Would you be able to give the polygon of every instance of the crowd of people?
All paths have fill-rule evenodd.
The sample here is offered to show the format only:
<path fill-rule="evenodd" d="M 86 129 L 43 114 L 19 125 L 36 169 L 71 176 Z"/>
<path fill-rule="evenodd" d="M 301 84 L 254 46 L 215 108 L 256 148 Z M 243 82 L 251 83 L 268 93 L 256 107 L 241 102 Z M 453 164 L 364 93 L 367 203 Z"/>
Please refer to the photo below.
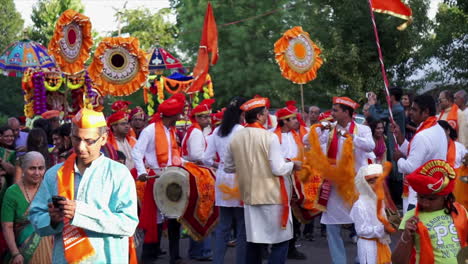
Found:
<path fill-rule="evenodd" d="M 166 215 L 159 210 L 152 190 L 164 168 L 192 163 L 210 168 L 215 174 L 214 201 L 220 217 L 212 233 L 198 241 L 190 238 L 188 258 L 224 264 L 227 246 L 235 246 L 236 263 L 284 263 L 289 259 L 306 259 L 306 255 L 295 246 L 299 238 L 315 241 L 314 222 L 320 222 L 321 237 L 326 237 L 332 262 L 341 264 L 348 261 L 342 235 L 342 227 L 350 229 L 350 236 L 357 244 L 357 263 L 456 263 L 457 253 L 468 244 L 468 220 L 466 210 L 466 187 L 457 172 L 468 166 L 468 96 L 466 90 L 440 92 L 436 101 L 432 96 L 405 94 L 401 88 L 391 88 L 390 93 L 390 110 L 379 103 L 376 94 L 369 92 L 362 108 L 355 100 L 347 97 L 334 97 L 327 111 L 311 105 L 300 112 L 293 101 L 285 102 L 285 107 L 272 110 L 268 98 L 257 96 L 251 99 L 235 97 L 223 108 L 215 113 L 212 108 L 214 100 L 204 100 L 190 111 L 184 94 L 176 94 L 159 105 L 155 114 L 149 118 L 143 109 L 126 101 L 114 102 L 111 115 L 84 108 L 68 119 L 56 110 L 47 111 L 29 127 L 13 116 L 0 129 L 0 215 L 1 222 L 0 253 L 8 263 L 136 263 L 144 259 L 156 259 L 165 252 L 161 246 L 162 233 L 167 232 L 169 263 L 184 263 L 179 242 L 185 230 L 176 217 Z M 392 252 L 390 248 L 391 237 L 398 229 L 401 233 Z M 362 123 L 357 115 L 359 108 L 365 116 Z"/>

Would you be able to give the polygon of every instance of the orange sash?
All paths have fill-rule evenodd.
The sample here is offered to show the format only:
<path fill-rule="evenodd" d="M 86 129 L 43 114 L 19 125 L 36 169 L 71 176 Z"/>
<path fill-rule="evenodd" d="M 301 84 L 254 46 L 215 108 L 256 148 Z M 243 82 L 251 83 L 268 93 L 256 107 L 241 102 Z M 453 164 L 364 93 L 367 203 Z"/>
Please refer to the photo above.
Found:
<path fill-rule="evenodd" d="M 289 217 L 289 212 L 290 208 L 287 190 L 285 184 L 284 179 L 283 177 L 279 177 L 280 184 L 280 188 L 282 204 L 283 209 L 282 207 L 281 223 L 281 227 L 282 229 L 286 229 L 287 224 Z M 255 128 L 265 129 L 260 123 L 256 122 L 251 124 L 246 124 L 245 128 L 246 127 L 250 127 Z"/>
<path fill-rule="evenodd" d="M 446 120 L 458 133 L 458 107 L 456 104 L 452 104 L 451 108 L 447 115 Z M 438 118 L 438 120 L 441 120 L 445 112 L 446 111 L 442 110 Z"/>
<path fill-rule="evenodd" d="M 454 141 L 450 139 L 449 138 L 448 143 L 447 155 L 446 159 L 450 166 L 455 167 L 456 155 L 456 145 Z"/>
<path fill-rule="evenodd" d="M 378 238 L 372 238 L 358 237 L 361 239 L 373 241 L 375 241 L 377 245 L 377 259 L 375 263 L 382 264 L 392 263 L 391 262 L 391 251 L 389 245 L 381 243 Z"/>
<path fill-rule="evenodd" d="M 416 134 L 435 125 L 437 125 L 437 119 L 435 116 L 431 116 L 425 120 L 417 130 L 415 133 L 408 146 L 407 157 L 410 155 L 411 145 L 413 139 L 415 138 Z M 403 176 L 403 192 L 402 197 L 408 197 L 409 193 L 409 186 L 405 176 L 404 178 Z"/>
<path fill-rule="evenodd" d="M 430 236 L 427 227 L 420 220 L 417 224 L 417 232 L 420 237 L 420 246 L 419 263 L 428 264 L 434 264 L 434 256 L 433 249 Z M 453 203 L 458 213 L 452 212 L 451 214 L 457 233 L 461 248 L 467 247 L 468 224 L 468 220 L 466 210 L 463 206 L 456 202 Z M 413 247 L 411 259 L 411 263 L 415 263 L 416 259 L 416 252 Z M 415 216 L 419 215 L 418 205 L 415 210 Z"/>
<path fill-rule="evenodd" d="M 115 136 L 111 131 L 109 131 L 108 136 L 108 142 L 113 146 L 115 150 L 119 150 L 116 137 Z M 127 134 L 126 139 L 129 143 L 132 148 L 133 148 L 136 143 L 136 142 L 135 138 Z M 131 157 L 126 157 L 129 158 Z"/>
<path fill-rule="evenodd" d="M 167 139 L 165 130 L 163 122 L 159 120 L 154 123 L 155 129 L 155 142 L 156 156 L 158 163 L 159 167 L 162 168 L 166 167 L 169 159 L 169 144 Z M 171 128 L 169 132 L 170 134 L 171 143 L 172 165 L 177 166 L 181 165 L 180 152 L 176 140 L 175 133 L 175 129 Z"/>
<path fill-rule="evenodd" d="M 88 238 L 85 231 L 81 228 L 74 226 L 70 224 L 70 219 L 64 218 L 63 237 L 64 256 L 68 263 L 78 263 L 83 261 L 94 255 L 95 251 Z M 76 154 L 74 152 L 65 162 L 63 166 L 57 171 L 57 182 L 58 194 L 70 200 L 74 200 L 74 166 L 76 158 Z"/>

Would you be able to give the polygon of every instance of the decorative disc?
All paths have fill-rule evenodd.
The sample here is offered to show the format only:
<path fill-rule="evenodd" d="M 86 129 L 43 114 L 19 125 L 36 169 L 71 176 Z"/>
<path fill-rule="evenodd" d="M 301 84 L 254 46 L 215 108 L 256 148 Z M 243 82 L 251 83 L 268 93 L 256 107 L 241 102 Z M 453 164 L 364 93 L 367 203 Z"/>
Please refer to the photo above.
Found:
<path fill-rule="evenodd" d="M 312 42 L 309 38 L 303 35 L 299 35 L 299 36 L 291 40 L 285 54 L 286 60 L 289 66 L 299 73 L 303 73 L 306 72 L 312 68 L 314 61 L 314 50 Z"/>
<path fill-rule="evenodd" d="M 79 57 L 83 39 L 81 27 L 77 23 L 73 22 L 63 27 L 63 34 L 64 36 L 59 42 L 61 50 L 60 50 L 63 57 L 67 62 L 72 63 L 76 61 Z"/>
<path fill-rule="evenodd" d="M 120 47 L 115 48 L 106 50 L 101 60 L 103 64 L 103 77 L 107 78 L 108 81 L 117 84 L 123 84 L 134 78 L 138 71 L 139 65 L 137 57 L 129 53 L 129 51 L 124 48 Z"/>

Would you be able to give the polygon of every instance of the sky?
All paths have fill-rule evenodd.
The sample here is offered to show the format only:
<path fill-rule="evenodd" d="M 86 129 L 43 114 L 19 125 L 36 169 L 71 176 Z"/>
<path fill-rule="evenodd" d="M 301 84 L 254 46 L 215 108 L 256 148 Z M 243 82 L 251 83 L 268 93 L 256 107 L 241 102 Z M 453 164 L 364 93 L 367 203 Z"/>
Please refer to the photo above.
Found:
<path fill-rule="evenodd" d="M 94 29 L 101 34 L 104 35 L 111 31 L 117 30 L 117 24 L 115 16 L 116 10 L 123 8 L 125 2 L 127 2 L 126 9 L 133 9 L 139 7 L 145 7 L 151 10 L 157 10 L 163 8 L 169 8 L 169 0 L 81 0 L 85 7 L 85 10 L 84 14 L 90 18 Z M 17 10 L 21 13 L 22 17 L 25 21 L 25 26 L 31 25 L 32 23 L 31 19 L 32 7 L 39 0 L 14 0 Z M 428 14 L 430 18 L 434 18 L 438 4 L 443 0 L 431 0 L 431 6 Z"/>

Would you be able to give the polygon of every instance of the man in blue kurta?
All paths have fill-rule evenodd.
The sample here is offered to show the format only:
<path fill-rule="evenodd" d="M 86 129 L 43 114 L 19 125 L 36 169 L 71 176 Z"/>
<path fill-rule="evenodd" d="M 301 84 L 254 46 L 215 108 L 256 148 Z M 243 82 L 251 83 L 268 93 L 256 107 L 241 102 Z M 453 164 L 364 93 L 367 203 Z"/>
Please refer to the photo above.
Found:
<path fill-rule="evenodd" d="M 107 141 L 106 122 L 102 113 L 87 109 L 83 109 L 73 118 L 71 138 L 75 153 L 63 163 L 58 164 L 47 171 L 43 181 L 31 205 L 29 218 L 37 233 L 42 236 L 54 235 L 53 263 L 69 263 L 73 262 L 100 263 L 129 263 L 132 255 L 132 249 L 130 239 L 134 232 L 138 223 L 136 187 L 129 171 L 125 166 L 106 157 L 100 153 L 100 149 Z M 51 202 L 54 195 L 59 195 L 65 197 L 65 201 L 59 201 L 57 207 Z"/>

